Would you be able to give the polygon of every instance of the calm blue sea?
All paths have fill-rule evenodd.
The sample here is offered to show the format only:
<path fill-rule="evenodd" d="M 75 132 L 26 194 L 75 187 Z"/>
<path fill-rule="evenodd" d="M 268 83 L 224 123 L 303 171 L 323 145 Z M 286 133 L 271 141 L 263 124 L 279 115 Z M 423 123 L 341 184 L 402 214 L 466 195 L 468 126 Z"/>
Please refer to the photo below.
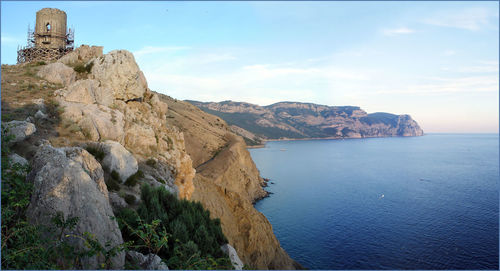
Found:
<path fill-rule="evenodd" d="M 258 202 L 255 207 L 268 218 L 281 245 L 293 259 L 310 269 L 498 269 L 499 256 L 499 139 L 498 134 L 431 134 L 421 137 L 267 142 L 266 148 L 249 150 L 263 177 L 270 178 L 272 183 L 267 189 L 275 194 Z"/>

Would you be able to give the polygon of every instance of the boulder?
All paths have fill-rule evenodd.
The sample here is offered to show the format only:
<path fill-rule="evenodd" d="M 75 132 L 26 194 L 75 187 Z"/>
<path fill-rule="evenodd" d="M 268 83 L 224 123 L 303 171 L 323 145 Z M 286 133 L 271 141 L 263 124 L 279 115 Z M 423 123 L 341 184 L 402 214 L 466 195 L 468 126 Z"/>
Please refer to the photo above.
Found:
<path fill-rule="evenodd" d="M 23 157 L 22 157 L 19 155 L 14 153 L 10 155 L 9 156 L 10 162 L 10 166 L 17 164 L 21 166 L 27 166 L 29 164 L 27 160 Z"/>
<path fill-rule="evenodd" d="M 37 119 L 44 119 L 48 118 L 47 114 L 44 113 L 40 110 L 39 110 L 35 113 L 34 117 Z"/>
<path fill-rule="evenodd" d="M 26 213 L 29 222 L 35 224 L 54 227 L 52 220 L 56 213 L 62 213 L 66 219 L 70 217 L 79 217 L 78 223 L 72 230 L 66 229 L 63 236 L 71 235 L 82 236 L 86 232 L 93 234 L 98 242 L 104 247 L 108 241 L 112 248 L 121 244 L 123 240 L 116 220 L 112 219 L 114 215 L 108 199 L 108 192 L 104 180 L 104 173 L 100 165 L 90 153 L 80 147 L 62 148 L 54 148 L 49 145 L 41 145 L 32 160 L 32 170 L 26 179 L 34 183 L 33 193 Z M 101 256 L 94 256 L 89 258 L 82 258 L 80 269 L 97 269 L 106 260 Z M 111 259 L 112 268 L 123 269 L 125 253 L 122 252 Z M 80 238 L 64 237 L 79 249 L 86 250 L 88 249 Z M 53 232 L 48 231 L 43 234 L 52 238 L 58 238 Z"/>
<path fill-rule="evenodd" d="M 126 182 L 127 178 L 136 173 L 138 169 L 138 165 L 137 161 L 132 154 L 119 143 L 115 141 L 108 140 L 104 141 L 106 142 L 98 143 L 105 154 L 102 163 L 110 172 L 115 171 L 118 173 L 122 182 Z"/>
<path fill-rule="evenodd" d="M 116 193 L 114 192 L 110 192 L 109 195 L 109 200 L 111 205 L 114 212 L 116 212 L 122 209 L 127 207 L 128 205 L 125 200 Z"/>
<path fill-rule="evenodd" d="M 53 63 L 43 66 L 36 75 L 52 83 L 59 84 L 64 86 L 68 86 L 76 80 L 76 75 L 75 71 L 71 68 L 67 66 L 62 63 L 57 62 Z"/>
<path fill-rule="evenodd" d="M 134 251 L 128 251 L 126 255 L 127 259 L 141 267 L 144 270 L 169 270 L 168 266 L 164 263 L 160 257 L 155 254 L 151 253 L 147 255 Z"/>
<path fill-rule="evenodd" d="M 27 121 L 22 121 L 15 120 L 8 122 L 3 125 L 6 130 L 6 132 L 5 136 L 13 136 L 13 138 L 7 143 L 12 144 L 23 140 L 27 137 L 31 135 L 36 132 L 36 129 L 34 124 Z"/>
<path fill-rule="evenodd" d="M 103 55 L 103 47 L 101 46 L 94 46 L 82 45 L 76 49 L 72 52 L 67 54 L 58 60 L 57 62 L 63 63 L 67 65 L 72 65 L 77 63 L 80 62 L 86 63 L 92 59 L 95 58 L 99 57 Z"/>
<path fill-rule="evenodd" d="M 147 83 L 143 73 L 139 68 L 135 61 L 133 54 L 125 50 L 115 50 L 96 59 L 91 70 L 91 77 L 99 81 L 102 87 L 112 90 L 115 99 L 117 99 L 125 101 L 137 99 L 142 99 L 145 91 L 147 90 Z"/>
<path fill-rule="evenodd" d="M 230 245 L 228 244 L 226 244 L 222 246 L 221 245 L 221 249 L 224 253 L 228 255 L 235 270 L 242 270 L 244 265 L 237 254 L 236 250 Z"/>

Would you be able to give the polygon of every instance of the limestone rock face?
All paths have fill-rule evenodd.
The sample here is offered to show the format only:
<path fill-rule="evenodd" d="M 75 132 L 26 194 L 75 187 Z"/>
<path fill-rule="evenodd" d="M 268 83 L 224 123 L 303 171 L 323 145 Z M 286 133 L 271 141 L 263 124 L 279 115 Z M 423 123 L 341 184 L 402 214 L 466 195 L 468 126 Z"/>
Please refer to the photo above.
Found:
<path fill-rule="evenodd" d="M 14 120 L 9 122 L 8 122 L 3 125 L 6 130 L 7 128 L 7 133 L 4 135 L 9 136 L 13 136 L 13 138 L 7 143 L 12 144 L 23 140 L 26 138 L 36 132 L 36 128 L 34 124 L 26 121 L 22 121 Z"/>
<path fill-rule="evenodd" d="M 258 212 L 251 203 L 265 193 L 260 186 L 261 180 L 243 141 L 240 137 L 235 137 L 226 149 L 222 150 L 215 158 L 198 167 L 194 182 L 195 188 L 192 199 L 201 202 L 206 209 L 210 210 L 211 216 L 220 218 L 223 231 L 229 242 L 236 250 L 242 261 L 257 269 L 296 269 L 301 266 L 293 261 L 281 247 L 272 230 L 272 226 L 262 213 Z"/>
<path fill-rule="evenodd" d="M 81 45 L 81 46 L 75 49 L 74 51 L 67 54 L 61 58 L 56 62 L 59 62 L 67 65 L 71 65 L 80 62 L 86 63 L 92 59 L 95 58 L 99 57 L 103 55 L 103 47 L 101 46 L 95 46 Z"/>
<path fill-rule="evenodd" d="M 244 265 L 238 256 L 238 255 L 236 251 L 231 245 L 227 244 L 221 246 L 222 251 L 228 255 L 235 270 L 243 270 Z"/>
<path fill-rule="evenodd" d="M 104 151 L 105 155 L 102 162 L 103 166 L 107 167 L 110 172 L 114 170 L 118 173 L 122 182 L 126 182 L 127 178 L 136 173 L 138 169 L 138 165 L 137 161 L 131 153 L 122 146 L 119 142 L 108 140 L 101 143 L 98 143 L 102 149 Z"/>
<path fill-rule="evenodd" d="M 70 85 L 72 83 L 76 80 L 76 74 L 74 70 L 60 62 L 57 62 L 46 65 L 41 68 L 37 74 L 37 76 L 43 78 L 51 83 L 60 84 L 64 86 Z"/>
<path fill-rule="evenodd" d="M 61 89 L 55 93 L 63 97 L 65 101 L 72 102 L 77 102 L 87 104 L 99 104 L 109 106 L 112 104 L 114 99 L 110 90 L 99 86 L 99 82 L 96 80 L 87 79 L 85 80 L 79 80 L 73 83 L 66 88 L 68 89 Z"/>
<path fill-rule="evenodd" d="M 168 266 L 164 263 L 160 257 L 155 254 L 151 253 L 147 255 L 134 251 L 128 251 L 126 255 L 127 259 L 128 259 L 133 262 L 140 266 L 143 270 L 169 270 Z"/>
<path fill-rule="evenodd" d="M 114 215 L 109 202 L 107 189 L 104 182 L 103 171 L 100 164 L 85 150 L 77 147 L 65 148 L 54 148 L 49 145 L 42 145 L 33 158 L 32 169 L 27 179 L 34 182 L 34 191 L 27 212 L 28 221 L 32 223 L 50 226 L 52 217 L 58 212 L 62 212 L 65 218 L 78 216 L 79 220 L 73 232 L 68 230 L 64 233 L 82 236 L 84 232 L 92 233 L 103 246 L 109 241 L 112 247 L 124 243 L 116 221 L 111 219 Z M 89 269 L 96 269 L 105 260 L 95 256 L 82 260 L 82 268 Z M 120 269 L 124 267 L 124 252 L 111 259 L 113 268 Z M 82 240 L 75 238 L 69 240 L 74 244 L 83 249 L 85 248 Z"/>
<path fill-rule="evenodd" d="M 165 173 L 165 177 L 155 175 L 155 179 L 170 180 L 170 176 L 174 176 L 177 189 L 169 189 L 178 191 L 178 195 L 182 198 L 189 198 L 193 192 L 194 186 L 192 182 L 195 173 L 190 156 L 186 153 L 183 133 L 175 127 L 168 125 L 165 119 L 168 111 L 168 105 L 161 101 L 156 93 L 151 92 L 142 73 L 139 69 L 131 53 L 123 50 L 117 50 L 92 60 L 94 64 L 88 79 L 79 80 L 55 92 L 60 105 L 64 107 L 62 118 L 68 123 L 75 123 L 81 128 L 81 132 L 87 140 L 103 142 L 107 140 L 113 140 L 125 147 L 139 162 L 149 159 L 156 159 L 161 165 L 168 164 L 170 173 Z M 122 180 L 131 175 L 128 173 L 122 176 Z M 133 167 L 134 172 L 137 171 L 137 167 Z"/>
<path fill-rule="evenodd" d="M 99 81 L 102 87 L 112 90 L 115 99 L 123 100 L 125 101 L 142 98 L 147 88 L 147 83 L 145 78 L 135 61 L 134 57 L 130 52 L 123 50 L 115 50 L 101 57 L 97 58 L 94 62 L 91 72 L 93 78 Z"/>
<path fill-rule="evenodd" d="M 95 104 L 88 104 L 69 102 L 63 100 L 59 103 L 64 109 L 62 117 L 75 123 L 81 128 L 83 133 L 89 140 L 96 141 L 109 139 L 119 142 L 123 140 L 125 123 L 123 114 L 121 111 L 104 106 Z"/>

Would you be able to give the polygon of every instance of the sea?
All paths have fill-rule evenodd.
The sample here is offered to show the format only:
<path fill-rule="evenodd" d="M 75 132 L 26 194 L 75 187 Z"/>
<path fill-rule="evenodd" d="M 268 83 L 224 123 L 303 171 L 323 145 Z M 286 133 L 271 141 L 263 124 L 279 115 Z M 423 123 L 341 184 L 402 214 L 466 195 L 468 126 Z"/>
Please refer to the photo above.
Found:
<path fill-rule="evenodd" d="M 403 137 L 327 140 L 269 141 L 264 148 L 249 150 L 262 176 L 270 179 L 267 190 L 273 193 L 269 197 L 257 202 L 254 206 L 268 218 L 281 245 L 293 259 L 309 269 L 499 269 L 499 134 L 427 134 L 420 137 Z"/>

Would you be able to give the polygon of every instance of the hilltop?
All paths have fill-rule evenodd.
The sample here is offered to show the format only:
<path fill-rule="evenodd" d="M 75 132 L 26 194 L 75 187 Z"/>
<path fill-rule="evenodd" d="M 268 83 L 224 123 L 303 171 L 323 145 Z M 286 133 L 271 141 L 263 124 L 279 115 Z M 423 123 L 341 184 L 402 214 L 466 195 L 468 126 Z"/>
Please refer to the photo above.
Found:
<path fill-rule="evenodd" d="M 253 202 L 267 195 L 263 188 L 264 182 L 250 156 L 243 138 L 233 133 L 225 121 L 218 117 L 204 112 L 191 104 L 152 91 L 130 52 L 123 50 L 115 50 L 103 55 L 101 47 L 82 46 L 55 62 L 41 62 L 16 65 L 2 65 L 2 128 L 2 140 L 9 139 L 2 150 L 2 173 L 10 174 L 2 177 L 2 193 L 13 193 L 23 202 L 13 207 L 22 215 L 13 221 L 2 219 L 2 223 L 22 227 L 29 225 L 51 227 L 55 220 L 65 234 L 54 244 L 67 244 L 85 250 L 83 238 L 95 245 L 89 257 L 61 260 L 59 253 L 52 254 L 55 265 L 33 265 L 34 269 L 57 268 L 130 268 L 131 263 L 140 269 L 166 268 L 159 263 L 167 263 L 170 268 L 190 269 L 227 268 L 226 257 L 230 257 L 232 266 L 241 269 L 244 265 L 257 269 L 292 269 L 301 268 L 280 246 L 267 219 L 253 207 Z M 137 230 L 148 231 L 155 227 L 164 228 L 169 245 L 156 250 L 143 246 L 133 251 L 103 252 L 105 244 L 118 249 L 126 241 L 133 240 L 142 244 L 136 237 Z M 18 181 L 26 186 L 21 198 L 17 187 L 3 182 L 10 181 L 11 170 L 18 170 L 7 161 L 16 161 L 29 171 L 19 173 Z M 31 253 L 10 258 L 6 267 L 2 257 L 2 267 L 10 268 L 23 266 L 22 260 L 38 259 Z M 13 245 L 23 250 L 23 243 L 9 242 L 8 248 Z M 2 214 L 11 206 L 2 200 Z M 152 224 L 137 225 L 136 218 Z M 37 245 L 42 251 L 37 256 L 56 250 L 44 251 L 43 246 Z M 111 217 L 118 217 L 118 222 Z"/>

